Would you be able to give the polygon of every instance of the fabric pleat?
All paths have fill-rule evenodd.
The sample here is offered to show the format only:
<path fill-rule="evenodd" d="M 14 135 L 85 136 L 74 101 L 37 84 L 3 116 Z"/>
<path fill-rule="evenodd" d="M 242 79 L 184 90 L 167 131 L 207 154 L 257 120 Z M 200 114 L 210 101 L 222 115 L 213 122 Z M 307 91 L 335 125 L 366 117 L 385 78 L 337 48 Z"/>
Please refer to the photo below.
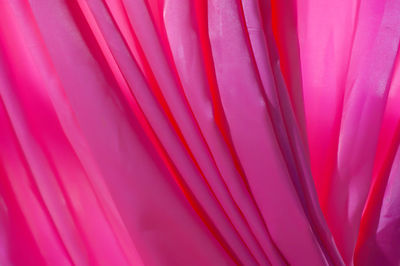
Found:
<path fill-rule="evenodd" d="M 301 265 L 399 265 L 400 258 L 400 0 L 187 0 L 0 0 L 0 265 Z"/>

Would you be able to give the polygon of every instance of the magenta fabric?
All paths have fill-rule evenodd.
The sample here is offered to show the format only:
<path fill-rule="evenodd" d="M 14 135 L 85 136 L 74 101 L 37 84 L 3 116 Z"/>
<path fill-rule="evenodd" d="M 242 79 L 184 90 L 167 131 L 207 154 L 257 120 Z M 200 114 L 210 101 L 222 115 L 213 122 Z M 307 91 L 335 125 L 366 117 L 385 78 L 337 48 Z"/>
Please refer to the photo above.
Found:
<path fill-rule="evenodd" d="M 0 0 L 0 265 L 280 265 L 400 265 L 400 0 L 126 0 Z"/>

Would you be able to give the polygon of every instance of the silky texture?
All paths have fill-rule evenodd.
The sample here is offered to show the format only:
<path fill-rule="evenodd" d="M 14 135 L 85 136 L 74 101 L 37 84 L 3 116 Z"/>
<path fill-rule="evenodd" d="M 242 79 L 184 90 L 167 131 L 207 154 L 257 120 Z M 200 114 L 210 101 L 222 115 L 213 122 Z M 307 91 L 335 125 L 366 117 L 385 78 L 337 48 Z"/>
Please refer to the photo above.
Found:
<path fill-rule="evenodd" d="M 0 0 L 0 265 L 398 265 L 400 261 L 400 63 L 400 0 L 341 0 L 328 2 L 319 0 L 103 0 Z"/>

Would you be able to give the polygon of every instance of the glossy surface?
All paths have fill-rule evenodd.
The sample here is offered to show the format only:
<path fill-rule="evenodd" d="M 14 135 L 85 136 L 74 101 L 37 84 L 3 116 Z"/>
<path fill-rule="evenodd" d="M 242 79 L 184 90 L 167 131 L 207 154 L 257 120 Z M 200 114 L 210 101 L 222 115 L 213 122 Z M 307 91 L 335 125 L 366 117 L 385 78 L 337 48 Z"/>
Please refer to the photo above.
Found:
<path fill-rule="evenodd" d="M 256 0 L 70 0 L 0 1 L 0 265 L 399 265 L 400 258 L 400 58 L 398 54 L 400 35 L 400 0 Z"/>

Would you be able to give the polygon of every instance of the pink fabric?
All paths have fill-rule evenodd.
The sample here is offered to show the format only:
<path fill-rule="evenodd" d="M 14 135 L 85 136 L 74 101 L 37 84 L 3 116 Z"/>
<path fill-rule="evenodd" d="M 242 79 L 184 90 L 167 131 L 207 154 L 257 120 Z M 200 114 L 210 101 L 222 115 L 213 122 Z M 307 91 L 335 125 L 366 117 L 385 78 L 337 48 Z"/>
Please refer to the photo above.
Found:
<path fill-rule="evenodd" d="M 400 1 L 396 0 L 256 0 L 52 0 L 0 1 L 0 265 L 398 265 L 400 261 L 400 65 Z"/>

